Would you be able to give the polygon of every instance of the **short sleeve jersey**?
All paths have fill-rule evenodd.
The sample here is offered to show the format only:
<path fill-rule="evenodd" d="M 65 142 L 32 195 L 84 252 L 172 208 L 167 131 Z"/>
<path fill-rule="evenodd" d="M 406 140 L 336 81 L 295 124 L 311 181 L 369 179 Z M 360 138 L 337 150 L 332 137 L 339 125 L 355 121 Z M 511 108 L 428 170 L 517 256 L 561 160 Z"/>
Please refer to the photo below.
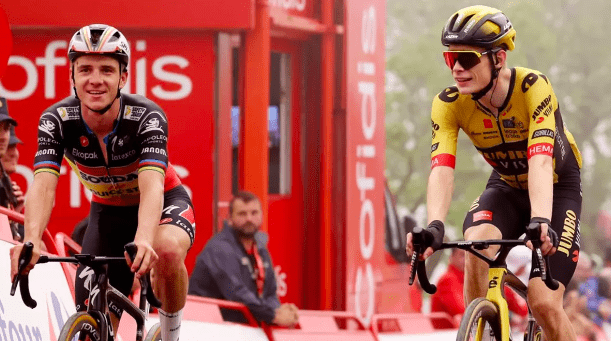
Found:
<path fill-rule="evenodd" d="M 513 187 L 523 189 L 528 189 L 528 161 L 532 156 L 541 154 L 552 156 L 554 166 L 554 183 L 558 182 L 560 176 L 567 167 L 567 162 L 576 162 L 581 169 L 581 155 L 572 135 L 564 125 L 560 112 L 558 102 L 549 79 L 538 71 L 525 68 L 512 68 L 508 96 L 499 109 L 498 117 L 468 95 L 460 95 L 456 86 L 448 87 L 435 97 L 432 107 L 432 133 L 431 168 L 438 166 L 455 167 L 455 162 L 458 132 L 461 128 L 471 140 L 478 151 L 507 184 Z M 573 153 L 574 158 L 568 154 Z"/>
<path fill-rule="evenodd" d="M 162 173 L 165 179 L 163 190 L 167 191 L 181 184 L 180 180 L 168 160 L 167 150 L 168 130 L 167 118 L 162 109 L 153 102 L 140 95 L 122 94 L 119 115 L 112 132 L 104 138 L 108 161 L 105 160 L 98 139 L 82 118 L 79 99 L 68 97 L 45 110 L 39 119 L 38 136 L 38 148 L 34 162 L 34 173 L 49 172 L 59 176 L 62 158 L 65 158 L 84 186 L 92 192 L 92 200 L 99 203 L 117 206 L 127 206 L 139 204 L 140 195 L 138 184 L 138 174 L 145 170 L 153 170 Z"/>

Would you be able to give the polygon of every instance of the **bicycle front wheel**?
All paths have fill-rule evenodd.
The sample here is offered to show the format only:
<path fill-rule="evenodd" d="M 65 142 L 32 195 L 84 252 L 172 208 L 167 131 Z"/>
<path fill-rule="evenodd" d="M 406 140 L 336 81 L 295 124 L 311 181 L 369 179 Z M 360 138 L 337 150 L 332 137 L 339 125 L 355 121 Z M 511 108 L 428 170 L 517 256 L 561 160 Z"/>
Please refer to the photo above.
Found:
<path fill-rule="evenodd" d="M 161 341 L 161 332 L 160 323 L 155 323 L 149 330 L 146 335 L 146 337 L 144 341 Z"/>
<path fill-rule="evenodd" d="M 76 340 L 83 341 L 87 340 L 96 341 L 101 341 L 101 335 L 99 325 L 95 318 L 86 312 L 77 312 L 68 319 L 62 328 L 58 341 L 69 341 Z"/>
<path fill-rule="evenodd" d="M 489 300 L 482 298 L 478 298 L 470 303 L 462 318 L 457 336 L 457 341 L 486 341 L 501 340 L 500 316 L 497 307 Z"/>

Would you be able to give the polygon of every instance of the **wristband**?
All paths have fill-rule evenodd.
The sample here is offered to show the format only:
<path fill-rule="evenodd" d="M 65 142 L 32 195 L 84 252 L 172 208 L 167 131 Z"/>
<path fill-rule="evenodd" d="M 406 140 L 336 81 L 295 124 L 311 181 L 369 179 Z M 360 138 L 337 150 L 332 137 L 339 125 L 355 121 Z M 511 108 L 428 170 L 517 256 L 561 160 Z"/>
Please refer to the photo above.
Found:
<path fill-rule="evenodd" d="M 542 224 L 540 223 L 545 223 L 550 227 L 551 227 L 551 223 L 550 219 L 545 218 L 541 217 L 532 217 L 530 221 L 530 223 L 537 223 Z"/>

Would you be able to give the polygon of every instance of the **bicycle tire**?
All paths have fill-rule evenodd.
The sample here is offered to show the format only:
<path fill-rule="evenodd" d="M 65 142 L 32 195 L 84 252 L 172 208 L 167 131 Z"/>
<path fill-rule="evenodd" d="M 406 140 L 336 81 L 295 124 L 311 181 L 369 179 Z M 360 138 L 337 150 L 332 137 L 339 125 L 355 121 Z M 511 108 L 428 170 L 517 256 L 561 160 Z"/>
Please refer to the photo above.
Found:
<path fill-rule="evenodd" d="M 477 298 L 470 303 L 463 316 L 457 335 L 457 341 L 474 341 L 501 340 L 499 319 L 500 317 L 497 307 L 489 300 L 482 298 Z M 481 320 L 485 321 L 489 327 L 486 330 L 483 338 L 479 339 L 476 334 L 478 327 L 478 325 Z"/>
<path fill-rule="evenodd" d="M 62 328 L 58 341 L 72 341 L 77 335 L 79 336 L 78 340 L 86 340 L 88 335 L 88 340 L 95 341 L 101 341 L 101 335 L 98 321 L 92 316 L 86 312 L 78 312 L 72 315 L 66 322 Z M 79 334 L 84 331 L 83 335 Z"/>
<path fill-rule="evenodd" d="M 156 323 L 149 329 L 147 333 L 144 341 L 161 341 L 161 328 L 160 323 Z"/>

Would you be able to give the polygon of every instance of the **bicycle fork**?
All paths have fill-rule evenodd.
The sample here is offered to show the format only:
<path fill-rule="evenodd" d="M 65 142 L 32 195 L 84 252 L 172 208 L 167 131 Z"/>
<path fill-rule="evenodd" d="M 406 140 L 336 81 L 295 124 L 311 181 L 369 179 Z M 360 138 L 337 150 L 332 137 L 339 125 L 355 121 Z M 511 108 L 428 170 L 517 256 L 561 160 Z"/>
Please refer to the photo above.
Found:
<path fill-rule="evenodd" d="M 505 298 L 503 289 L 504 287 L 504 277 L 507 272 L 507 269 L 502 267 L 498 268 L 494 267 L 489 269 L 488 287 L 486 299 L 493 303 L 498 309 L 498 318 L 497 325 L 501 330 L 495 330 L 495 334 L 500 332 L 501 340 L 504 341 L 510 341 L 510 334 L 509 313 L 508 304 Z M 480 321 L 480 325 L 478 327 L 478 334 L 483 335 L 483 322 Z M 490 325 L 494 329 L 496 326 Z"/>

